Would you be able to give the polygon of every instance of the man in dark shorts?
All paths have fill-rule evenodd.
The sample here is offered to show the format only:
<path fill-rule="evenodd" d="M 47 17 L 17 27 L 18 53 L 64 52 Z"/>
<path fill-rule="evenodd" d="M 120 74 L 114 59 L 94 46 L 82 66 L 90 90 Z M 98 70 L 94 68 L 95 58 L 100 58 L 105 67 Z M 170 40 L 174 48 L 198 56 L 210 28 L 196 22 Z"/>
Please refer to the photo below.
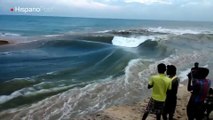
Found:
<path fill-rule="evenodd" d="M 192 72 L 188 74 L 189 81 L 188 82 L 188 88 L 187 88 L 191 93 L 191 94 L 187 107 L 187 112 L 188 120 L 194 120 L 194 119 L 198 120 L 202 120 L 204 116 L 205 107 L 204 104 L 204 100 L 206 99 L 210 86 L 210 80 L 206 79 L 207 75 L 208 75 L 209 71 L 207 68 L 203 68 L 199 67 L 194 74 L 192 70 Z"/>
<path fill-rule="evenodd" d="M 179 83 L 179 79 L 176 75 L 176 67 L 173 65 L 168 65 L 167 68 L 167 74 L 172 81 L 172 89 L 167 91 L 167 97 L 166 99 L 164 108 L 163 113 L 163 119 L 166 120 L 167 120 L 167 115 L 169 115 L 169 120 L 173 120 L 173 115 L 174 115 L 177 102 L 177 95 Z"/>
<path fill-rule="evenodd" d="M 157 66 L 158 72 L 159 74 L 151 76 L 149 80 L 148 87 L 148 89 L 152 88 L 152 94 L 149 102 L 147 106 L 144 114 L 142 120 L 145 120 L 147 117 L 149 113 L 155 113 L 156 115 L 157 120 L 160 120 L 161 118 L 162 111 L 164 107 L 164 103 L 166 98 L 166 93 L 168 89 L 171 89 L 171 79 L 166 76 L 165 73 L 166 69 L 166 65 L 162 63 Z"/>

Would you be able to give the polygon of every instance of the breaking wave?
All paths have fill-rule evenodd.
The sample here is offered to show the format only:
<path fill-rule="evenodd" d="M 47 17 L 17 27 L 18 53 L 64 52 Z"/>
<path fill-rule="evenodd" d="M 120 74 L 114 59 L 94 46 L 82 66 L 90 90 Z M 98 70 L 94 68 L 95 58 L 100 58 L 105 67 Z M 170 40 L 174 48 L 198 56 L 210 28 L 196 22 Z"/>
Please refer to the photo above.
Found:
<path fill-rule="evenodd" d="M 153 60 L 149 59 L 145 60 L 140 58 L 131 60 L 128 64 L 125 69 L 125 74 L 121 76 L 114 78 L 110 77 L 100 82 L 93 83 L 89 84 L 82 88 L 74 88 L 67 91 L 46 99 L 32 105 L 21 108 L 14 109 L 8 110 L 3 111 L 0 115 L 1 116 L 5 114 L 10 114 L 8 117 L 12 119 L 17 119 L 17 116 L 23 115 L 22 119 L 28 119 L 30 118 L 35 119 L 35 118 L 48 120 L 53 119 L 69 119 L 79 115 L 82 115 L 88 113 L 99 111 L 113 105 L 118 105 L 118 104 L 135 102 L 140 100 L 147 96 L 149 92 L 145 88 L 147 84 L 148 78 L 150 75 L 155 73 L 157 64 L 163 62 L 167 64 L 173 64 L 177 66 L 179 70 L 184 70 L 186 66 L 193 64 L 195 60 L 200 61 L 207 59 L 209 56 L 205 53 L 199 52 L 201 53 L 187 54 L 183 55 L 183 54 L 176 56 L 173 55 L 165 59 L 161 60 L 157 62 L 153 62 Z"/>
<path fill-rule="evenodd" d="M 137 47 L 142 44 L 146 42 L 147 41 L 157 41 L 164 37 L 165 38 L 164 36 L 147 36 L 131 37 L 127 37 L 115 36 L 112 41 L 112 44 L 117 46 L 130 47 Z"/>

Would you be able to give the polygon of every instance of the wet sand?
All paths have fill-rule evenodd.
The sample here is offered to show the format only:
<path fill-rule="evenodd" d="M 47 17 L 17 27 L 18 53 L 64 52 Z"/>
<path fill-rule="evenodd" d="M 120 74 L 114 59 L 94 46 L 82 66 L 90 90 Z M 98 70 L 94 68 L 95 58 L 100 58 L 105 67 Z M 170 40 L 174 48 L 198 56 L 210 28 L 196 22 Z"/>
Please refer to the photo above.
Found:
<path fill-rule="evenodd" d="M 125 105 L 117 106 L 113 106 L 101 112 L 95 114 L 83 116 L 74 119 L 77 120 L 141 120 L 142 116 L 147 105 L 149 100 L 149 98 L 148 98 L 143 101 L 136 103 L 132 105 Z M 180 84 L 178 91 L 178 96 L 176 110 L 174 117 L 175 120 L 187 120 L 186 108 L 190 94 L 184 85 Z M 155 115 L 151 114 L 150 114 L 147 119 L 148 120 L 156 120 Z M 210 116 L 211 119 L 213 120 L 213 111 Z"/>

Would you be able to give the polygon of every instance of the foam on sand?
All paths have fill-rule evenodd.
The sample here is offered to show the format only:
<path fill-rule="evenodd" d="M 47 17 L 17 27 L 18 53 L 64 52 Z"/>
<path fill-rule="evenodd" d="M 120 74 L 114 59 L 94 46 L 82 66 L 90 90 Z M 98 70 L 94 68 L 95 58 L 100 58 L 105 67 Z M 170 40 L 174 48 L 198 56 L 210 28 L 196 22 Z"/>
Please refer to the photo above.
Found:
<path fill-rule="evenodd" d="M 86 115 L 75 118 L 74 120 L 85 119 L 104 120 L 141 120 L 144 112 L 148 103 L 149 99 L 148 98 L 143 101 L 138 102 L 133 104 L 127 105 L 129 104 L 125 104 L 117 106 L 113 106 L 101 112 L 95 113 L 90 115 Z M 174 119 L 181 120 L 187 120 L 186 107 L 188 101 L 188 97 L 190 94 L 191 93 L 186 90 L 186 86 L 181 85 L 180 87 L 179 85 L 178 93 L 177 98 L 178 96 L 177 103 L 176 112 L 174 115 Z M 150 114 L 147 119 L 150 120 L 156 120 L 155 115 Z"/>

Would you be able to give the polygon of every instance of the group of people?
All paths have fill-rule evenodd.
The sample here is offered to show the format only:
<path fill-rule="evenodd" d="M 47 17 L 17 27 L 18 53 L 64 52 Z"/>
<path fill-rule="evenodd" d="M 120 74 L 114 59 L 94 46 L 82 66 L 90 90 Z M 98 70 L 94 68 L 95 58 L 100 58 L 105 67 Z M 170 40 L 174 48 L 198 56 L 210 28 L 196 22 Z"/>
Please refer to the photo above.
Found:
<path fill-rule="evenodd" d="M 162 63 L 157 65 L 158 74 L 154 75 L 150 77 L 148 85 L 148 89 L 152 88 L 152 92 L 151 97 L 147 106 L 144 114 L 142 118 L 142 120 L 146 119 L 149 113 L 153 113 L 156 114 L 156 120 L 160 120 L 162 115 L 164 120 L 168 120 L 166 119 L 172 120 L 175 112 L 177 101 L 177 96 L 178 88 L 180 80 L 176 75 L 176 67 L 173 65 L 166 65 Z M 204 68 L 197 66 L 200 64 L 196 63 L 195 64 L 195 65 L 187 76 L 188 76 L 188 84 L 187 88 L 190 93 L 191 91 L 191 95 L 187 106 L 187 115 L 189 120 L 202 120 L 204 117 L 204 113 L 206 112 L 208 116 L 212 109 L 212 92 L 213 92 L 211 88 L 211 81 L 207 79 L 206 78 L 209 72 L 208 68 Z"/>

